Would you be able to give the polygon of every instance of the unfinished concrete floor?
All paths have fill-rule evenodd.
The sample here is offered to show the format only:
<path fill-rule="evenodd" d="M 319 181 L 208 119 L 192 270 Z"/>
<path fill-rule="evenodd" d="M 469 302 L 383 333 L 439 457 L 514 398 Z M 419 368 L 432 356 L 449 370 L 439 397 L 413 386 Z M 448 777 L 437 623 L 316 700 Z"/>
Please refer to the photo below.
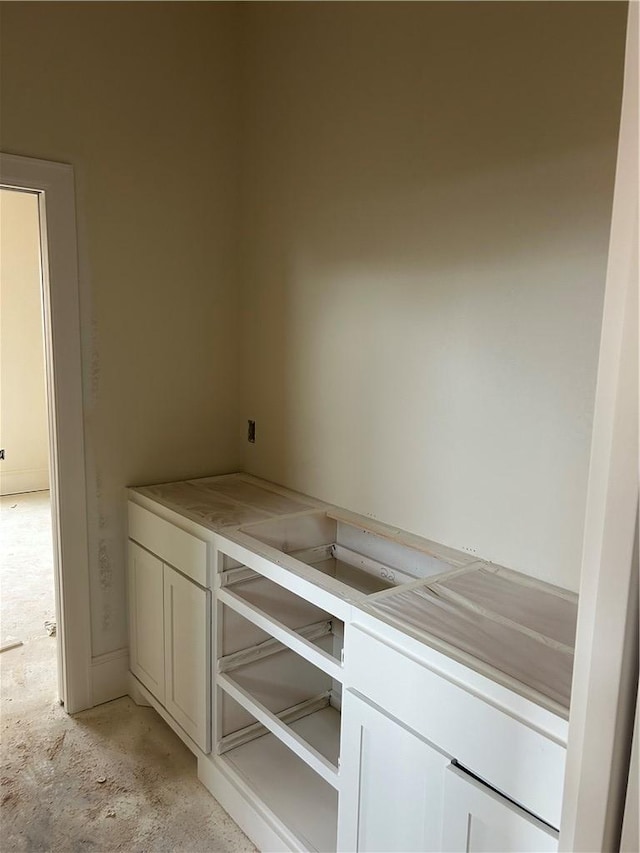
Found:
<path fill-rule="evenodd" d="M 54 614 L 49 498 L 44 492 L 0 498 L 0 574 L 2 641 L 11 636 L 23 640 L 23 645 L 0 654 L 1 706 L 1 805 L 0 846 L 3 851 L 117 851 L 251 851 L 253 845 L 197 780 L 195 758 L 152 709 L 139 707 L 126 697 L 69 717 L 56 700 L 56 640 L 48 636 L 43 624 Z"/>

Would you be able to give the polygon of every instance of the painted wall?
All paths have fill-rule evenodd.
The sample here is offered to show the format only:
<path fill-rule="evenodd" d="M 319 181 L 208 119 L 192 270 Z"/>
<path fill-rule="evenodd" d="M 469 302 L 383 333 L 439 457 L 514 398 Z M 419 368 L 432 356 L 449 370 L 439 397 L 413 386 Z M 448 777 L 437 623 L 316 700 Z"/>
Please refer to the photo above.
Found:
<path fill-rule="evenodd" d="M 2 4 L 1 84 L 2 122 L 1 148 L 5 152 L 71 163 L 75 166 L 81 275 L 86 445 L 88 476 L 93 650 L 94 656 L 126 646 L 124 567 L 125 523 L 125 486 L 237 470 L 241 465 L 238 423 L 239 341 L 236 260 L 236 134 L 235 12 L 228 4 L 118 3 Z"/>
<path fill-rule="evenodd" d="M 0 444 L 6 451 L 5 460 L 0 462 L 0 493 L 5 495 L 29 491 L 44 490 L 49 488 L 47 407 L 45 384 L 40 274 L 39 218 L 37 196 L 3 189 L 0 193 Z"/>
<path fill-rule="evenodd" d="M 93 651 L 95 656 L 125 646 L 124 571 L 124 486 L 230 471 L 243 466 L 242 424 L 256 417 L 258 439 L 244 457 L 246 469 L 576 589 L 619 108 L 625 4 L 459 4 L 3 3 L 0 59 L 2 151 L 73 163 L 76 176 L 81 281 Z"/>
<path fill-rule="evenodd" d="M 243 5 L 243 137 L 244 418 L 256 418 L 257 442 L 246 449 L 245 468 L 258 474 L 574 590 L 578 585 L 597 360 L 620 108 L 626 3 L 565 3 L 259 4 Z"/>

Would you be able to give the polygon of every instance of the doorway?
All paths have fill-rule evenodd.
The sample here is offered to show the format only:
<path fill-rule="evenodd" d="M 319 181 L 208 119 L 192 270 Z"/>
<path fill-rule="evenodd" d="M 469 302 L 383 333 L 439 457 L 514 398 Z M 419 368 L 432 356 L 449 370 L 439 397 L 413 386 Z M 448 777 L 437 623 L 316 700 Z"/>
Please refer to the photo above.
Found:
<path fill-rule="evenodd" d="M 57 660 L 55 597 L 49 480 L 49 437 L 46 392 L 41 280 L 40 227 L 37 194 L 10 189 L 0 189 L 0 420 L 0 645 L 3 692 L 34 692 L 34 699 L 55 697 L 60 693 Z M 25 676 L 37 671 L 38 678 Z"/>
<path fill-rule="evenodd" d="M 33 194 L 37 200 L 39 228 L 40 276 L 44 332 L 45 384 L 47 388 L 52 546 L 58 657 L 58 695 L 67 712 L 73 713 L 93 706 L 86 487 L 80 327 L 80 278 L 78 270 L 74 173 L 71 165 L 0 153 L 0 189 Z"/>

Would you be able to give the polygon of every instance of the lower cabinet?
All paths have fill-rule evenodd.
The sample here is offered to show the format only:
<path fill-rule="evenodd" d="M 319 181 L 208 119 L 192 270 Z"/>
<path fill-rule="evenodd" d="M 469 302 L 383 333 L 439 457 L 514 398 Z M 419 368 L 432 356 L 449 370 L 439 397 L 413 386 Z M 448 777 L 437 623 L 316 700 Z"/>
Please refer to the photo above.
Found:
<path fill-rule="evenodd" d="M 413 851 L 441 851 L 445 853 L 542 853 L 558 850 L 558 832 L 451 762 L 451 758 L 353 691 L 346 689 L 343 699 L 341 759 L 341 784 L 338 824 L 338 850 L 372 853 L 397 853 Z"/>
<path fill-rule="evenodd" d="M 457 766 L 451 765 L 445 773 L 445 792 L 442 846 L 443 853 L 513 853 L 544 853 L 558 850 L 558 833 L 516 805 Z"/>
<path fill-rule="evenodd" d="M 444 777 L 450 759 L 394 719 L 388 716 L 348 689 L 343 698 L 341 765 L 341 787 L 338 829 L 338 849 L 346 851 L 378 851 L 386 853 L 405 851 L 440 851 Z"/>
<path fill-rule="evenodd" d="M 130 670 L 204 752 L 210 751 L 209 693 L 210 689 L 210 593 L 134 542 L 130 540 L 128 581 L 129 603 Z"/>
<path fill-rule="evenodd" d="M 524 808 L 557 825 L 564 772 L 564 750 L 557 740 L 489 701 L 470 688 L 459 664 L 455 679 L 433 657 L 436 652 L 311 584 L 306 579 L 218 534 L 211 554 L 211 541 L 180 528 L 144 508 L 130 504 L 128 579 L 130 668 L 147 697 L 198 755 L 200 778 L 261 849 L 387 853 L 462 853 L 539 853 L 558 850 L 558 833 Z M 318 545 L 303 553 L 326 560 L 328 546 Z M 214 587 L 215 643 L 211 635 L 211 595 L 205 584 Z"/>
<path fill-rule="evenodd" d="M 147 689 L 163 704 L 165 688 L 164 647 L 163 567 L 161 560 L 130 540 L 128 552 L 128 590 L 130 658 L 129 666 L 131 671 Z"/>

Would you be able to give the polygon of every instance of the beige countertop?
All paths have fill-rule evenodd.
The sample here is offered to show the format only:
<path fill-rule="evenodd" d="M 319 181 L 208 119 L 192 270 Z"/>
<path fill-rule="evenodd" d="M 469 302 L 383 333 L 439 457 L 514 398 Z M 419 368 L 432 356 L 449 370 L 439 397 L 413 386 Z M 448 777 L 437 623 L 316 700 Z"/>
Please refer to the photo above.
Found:
<path fill-rule="evenodd" d="M 344 518 L 412 548 L 447 554 L 452 570 L 433 578 L 423 578 L 371 595 L 357 606 L 395 627 L 531 698 L 563 717 L 568 717 L 577 609 L 577 595 L 505 568 L 503 568 L 344 510 L 249 475 L 240 473 L 136 488 L 131 490 L 215 532 L 226 532 L 231 536 L 240 527 L 279 518 L 293 518 L 323 511 Z"/>

